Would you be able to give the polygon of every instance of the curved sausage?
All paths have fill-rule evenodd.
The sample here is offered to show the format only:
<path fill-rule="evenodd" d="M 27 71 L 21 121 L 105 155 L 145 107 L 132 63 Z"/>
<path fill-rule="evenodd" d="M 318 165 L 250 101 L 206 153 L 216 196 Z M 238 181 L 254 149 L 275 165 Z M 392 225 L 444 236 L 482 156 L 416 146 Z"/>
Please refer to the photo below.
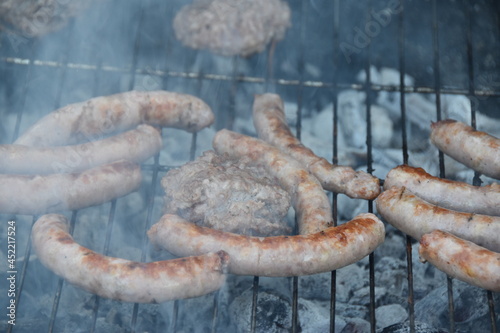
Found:
<path fill-rule="evenodd" d="M 277 179 L 279 183 L 292 197 L 292 204 L 298 216 L 297 222 L 300 234 L 304 234 L 315 233 L 329 227 L 333 224 L 333 220 L 330 203 L 327 196 L 316 178 L 303 168 L 294 160 L 274 147 L 259 139 L 250 137 L 227 130 L 222 130 L 217 132 L 213 140 L 213 148 L 220 154 L 227 154 L 234 158 L 248 157 L 251 163 L 262 166 L 273 176 Z"/>
<path fill-rule="evenodd" d="M 53 174 L 43 176 L 0 174 L 0 212 L 5 213 L 33 215 L 68 210 L 75 210 L 103 203 L 127 194 L 137 189 L 141 182 L 141 171 L 138 165 L 128 161 L 118 161 L 113 163 L 100 166 L 87 170 L 81 173 Z"/>
<path fill-rule="evenodd" d="M 53 112 L 41 119 L 20 136 L 14 143 L 23 145 L 40 147 L 64 145 L 87 141 L 92 141 L 105 135 L 130 129 L 142 123 L 163 127 L 171 127 L 183 129 L 189 132 L 198 131 L 214 122 L 214 116 L 209 106 L 200 99 L 190 95 L 164 91 L 130 91 L 112 95 L 93 98 L 83 102 L 68 105 Z"/>
<path fill-rule="evenodd" d="M 151 126 L 142 124 L 135 129 L 100 140 L 69 146 L 45 147 L 33 147 L 21 145 L 0 145 L 0 172 L 4 173 L 27 174 L 37 174 L 64 173 L 79 172 L 100 165 L 111 163 L 122 159 L 138 163 L 142 162 L 160 151 L 162 146 L 162 138 L 159 130 Z"/>
<path fill-rule="evenodd" d="M 432 143 L 445 154 L 470 168 L 495 179 L 500 179 L 500 139 L 499 139 L 484 132 L 478 131 L 464 123 L 449 119 L 432 123 L 430 138 Z"/>
<path fill-rule="evenodd" d="M 429 203 L 416 196 L 404 187 L 393 187 L 380 194 L 376 201 L 377 210 L 384 220 L 403 232 L 418 240 L 425 234 L 437 229 L 449 232 L 457 236 L 468 240 L 494 251 L 500 251 L 500 217 L 496 217 L 471 213 L 464 213 L 446 209 Z"/>
<path fill-rule="evenodd" d="M 436 230 L 422 236 L 420 241 L 419 254 L 422 262 L 428 261 L 436 267 L 450 276 L 479 287 L 496 292 L 500 292 L 500 253 L 494 252 L 446 232 L 440 230 Z"/>
<path fill-rule="evenodd" d="M 384 241 L 385 233 L 384 225 L 375 215 L 367 213 L 358 216 L 349 222 L 336 227 L 331 227 L 317 233 L 305 235 L 289 236 L 255 237 L 236 234 L 199 226 L 187 221 L 176 215 L 166 214 L 148 231 L 149 241 L 178 256 L 194 255 L 221 250 L 227 252 L 231 259 L 227 268 L 230 273 L 242 275 L 271 276 L 296 276 L 313 274 L 335 270 L 358 261 L 370 253 Z"/>
<path fill-rule="evenodd" d="M 32 237 L 32 243 L 39 259 L 46 267 L 70 283 L 99 296 L 126 302 L 143 303 L 158 303 L 178 299 L 196 297 L 218 290 L 225 282 L 224 271 L 229 259 L 228 255 L 222 251 L 206 254 L 200 256 L 145 263 L 110 257 L 99 254 L 76 243 L 69 233 L 67 220 L 64 216 L 56 214 L 48 214 L 40 217 L 33 226 Z"/>
<path fill-rule="evenodd" d="M 384 183 L 384 189 L 388 189 L 394 186 L 401 187 L 405 187 L 413 193 L 423 199 L 433 204 L 438 205 L 453 210 L 472 213 L 500 216 L 500 184 L 495 183 L 485 186 L 475 186 L 462 182 L 439 178 L 426 173 L 424 169 L 412 167 L 407 165 L 400 165 L 389 172 L 386 177 Z"/>
<path fill-rule="evenodd" d="M 377 197 L 380 191 L 379 179 L 369 174 L 362 171 L 357 172 L 350 167 L 346 166 L 333 165 L 323 158 L 319 157 L 313 153 L 313 151 L 303 145 L 292 133 L 286 122 L 283 103 L 279 95 L 267 93 L 262 95 L 256 95 L 253 107 L 253 119 L 259 138 L 275 146 L 301 163 L 307 169 L 318 178 L 324 189 L 339 193 L 343 193 L 352 198 L 373 199 Z"/>

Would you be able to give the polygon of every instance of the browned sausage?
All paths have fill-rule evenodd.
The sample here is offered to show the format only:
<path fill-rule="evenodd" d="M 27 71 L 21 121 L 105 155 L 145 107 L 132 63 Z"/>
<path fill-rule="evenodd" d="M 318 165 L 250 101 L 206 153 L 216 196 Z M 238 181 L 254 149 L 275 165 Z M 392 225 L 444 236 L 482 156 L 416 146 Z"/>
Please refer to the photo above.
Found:
<path fill-rule="evenodd" d="M 69 233 L 67 220 L 63 215 L 49 214 L 40 217 L 33 226 L 32 239 L 34 248 L 39 260 L 49 269 L 70 283 L 99 296 L 126 302 L 143 303 L 158 303 L 178 299 L 200 296 L 218 290 L 225 282 L 224 271 L 229 259 L 228 255 L 222 251 L 192 257 L 146 263 L 130 261 L 124 259 L 105 256 L 97 253 L 76 243 Z"/>
<path fill-rule="evenodd" d="M 424 169 L 412 167 L 407 165 L 400 165 L 389 172 L 385 179 L 384 188 L 388 189 L 394 186 L 401 187 L 405 187 L 421 198 L 433 204 L 446 208 L 458 211 L 481 214 L 500 216 L 500 185 L 496 183 L 485 186 L 475 186 L 462 182 L 439 178 L 426 173 Z"/>
<path fill-rule="evenodd" d="M 100 140 L 77 145 L 50 147 L 33 147 L 21 145 L 0 145 L 0 172 L 4 173 L 27 174 L 42 174 L 79 172 L 97 166 L 124 159 L 138 163 L 142 162 L 160 151 L 162 146 L 162 139 L 159 130 L 151 126 L 142 124 L 135 129 Z"/>
<path fill-rule="evenodd" d="M 384 224 L 375 215 L 367 213 L 358 216 L 349 222 L 336 227 L 331 227 L 314 234 L 291 236 L 256 237 L 235 234 L 198 226 L 175 215 L 166 214 L 147 232 L 152 243 L 162 247 L 174 254 L 180 256 L 193 255 L 222 250 L 228 253 L 231 259 L 227 269 L 230 273 L 242 275 L 273 276 L 293 276 L 313 274 L 334 270 L 356 262 L 372 252 L 379 245 L 384 242 L 385 232 Z"/>
<path fill-rule="evenodd" d="M 384 220 L 392 225 L 396 228 L 418 240 L 425 234 L 437 229 L 449 232 L 457 236 L 468 240 L 494 251 L 500 251 L 500 217 L 498 217 L 453 211 L 431 204 L 416 196 L 407 189 L 403 187 L 393 187 L 380 194 L 376 201 L 377 210 Z"/>
<path fill-rule="evenodd" d="M 100 166 L 87 170 L 81 173 L 53 174 L 43 176 L 0 174 L 0 212 L 5 213 L 34 215 L 44 213 L 78 209 L 103 203 L 127 194 L 137 189 L 141 182 L 141 171 L 138 165 L 128 161 L 119 161 L 113 163 Z"/>
<path fill-rule="evenodd" d="M 319 157 L 311 150 L 303 145 L 292 133 L 286 121 L 283 102 L 279 95 L 267 93 L 262 95 L 256 95 L 253 107 L 253 119 L 259 138 L 277 147 L 297 160 L 307 169 L 318 178 L 324 189 L 339 193 L 343 193 L 352 198 L 373 199 L 377 197 L 380 192 L 379 179 L 362 171 L 357 172 L 348 166 L 333 165 L 323 158 Z"/>
<path fill-rule="evenodd" d="M 263 166 L 267 171 L 277 179 L 279 183 L 292 197 L 292 204 L 298 216 L 298 225 L 300 234 L 304 234 L 315 233 L 331 226 L 333 222 L 331 207 L 329 200 L 316 178 L 303 168 L 293 159 L 276 148 L 259 139 L 250 137 L 227 130 L 221 130 L 215 136 L 213 142 L 214 149 L 220 154 L 227 154 L 235 158 L 248 157 L 251 163 Z"/>
<path fill-rule="evenodd" d="M 422 236 L 420 242 L 419 254 L 422 262 L 428 261 L 436 267 L 450 276 L 479 287 L 496 292 L 500 292 L 500 253 L 494 252 L 446 232 L 440 230 L 436 230 Z"/>
<path fill-rule="evenodd" d="M 214 116 L 209 106 L 198 98 L 190 95 L 164 91 L 131 91 L 112 95 L 93 98 L 83 102 L 68 105 L 53 112 L 38 121 L 13 143 L 18 144 L 43 147 L 73 144 L 78 142 L 93 141 L 100 139 L 107 134 L 119 132 L 133 128 L 142 123 L 163 127 L 171 127 L 183 129 L 190 132 L 195 132 L 213 123 Z"/>
<path fill-rule="evenodd" d="M 470 126 L 454 120 L 448 119 L 432 123 L 430 138 L 432 143 L 445 154 L 451 157 L 461 163 L 485 175 L 493 178 L 500 179 L 500 139 L 481 131 L 476 130 Z"/>

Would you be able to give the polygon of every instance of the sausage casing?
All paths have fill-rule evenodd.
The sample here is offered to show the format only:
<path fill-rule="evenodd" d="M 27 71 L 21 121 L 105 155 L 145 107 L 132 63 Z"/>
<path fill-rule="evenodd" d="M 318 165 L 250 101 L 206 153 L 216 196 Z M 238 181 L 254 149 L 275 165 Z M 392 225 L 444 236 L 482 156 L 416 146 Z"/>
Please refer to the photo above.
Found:
<path fill-rule="evenodd" d="M 0 212 L 5 213 L 34 215 L 68 210 L 74 210 L 100 204 L 125 195 L 137 189 L 141 182 L 141 170 L 137 164 L 127 161 L 118 161 L 113 163 L 99 166 L 80 173 L 52 174 L 43 176 L 0 174 Z"/>
<path fill-rule="evenodd" d="M 145 263 L 110 257 L 99 254 L 76 243 L 69 233 L 67 220 L 63 215 L 53 214 L 48 214 L 40 217 L 33 226 L 32 237 L 33 245 L 39 259 L 46 267 L 72 284 L 99 296 L 126 302 L 143 303 L 158 303 L 178 299 L 200 296 L 218 290 L 225 282 L 225 276 L 224 271 L 229 259 L 228 255 L 222 251 L 215 253 L 204 254 L 200 256 Z"/>
<path fill-rule="evenodd" d="M 422 261 L 428 261 L 436 267 L 450 276 L 479 287 L 496 292 L 500 292 L 500 253 L 494 252 L 446 232 L 440 230 L 436 230 L 423 235 L 420 241 L 419 254 Z"/>
<path fill-rule="evenodd" d="M 171 127 L 183 129 L 190 132 L 198 131 L 212 124 L 214 120 L 214 115 L 208 105 L 200 99 L 191 95 L 164 91 L 129 91 L 122 93 L 106 96 L 96 97 L 83 102 L 71 104 L 54 111 L 42 118 L 22 134 L 14 143 L 23 145 L 44 147 L 73 144 L 88 141 L 92 141 L 105 135 L 128 130 L 142 123 L 163 127 Z"/>
<path fill-rule="evenodd" d="M 253 107 L 253 119 L 259 138 L 275 146 L 301 163 L 307 169 L 318 178 L 324 189 L 339 193 L 343 193 L 352 198 L 373 199 L 377 197 L 380 192 L 379 179 L 362 171 L 357 172 L 350 167 L 331 164 L 325 159 L 315 155 L 313 151 L 303 145 L 292 133 L 286 121 L 283 102 L 279 95 L 267 93 L 262 95 L 256 95 Z"/>
<path fill-rule="evenodd" d="M 347 223 L 312 234 L 291 236 L 253 237 L 226 232 L 198 226 L 176 215 L 166 214 L 147 232 L 151 242 L 178 256 L 195 255 L 222 250 L 228 253 L 231 259 L 228 266 L 228 271 L 234 274 L 264 276 L 293 276 L 313 274 L 337 269 L 358 261 L 370 253 L 385 240 L 385 226 L 375 215 L 367 213 L 359 215 Z"/>
<path fill-rule="evenodd" d="M 423 199 L 433 204 L 453 210 L 479 214 L 500 216 L 500 185 L 496 183 L 485 186 L 475 186 L 462 182 L 435 177 L 427 173 L 421 168 L 417 168 L 406 165 L 400 165 L 389 172 L 385 178 L 384 189 L 388 189 L 394 186 L 401 187 L 405 187 L 413 193 Z"/>
<path fill-rule="evenodd" d="M 227 154 L 235 158 L 248 157 L 250 162 L 262 166 L 273 176 L 277 179 L 279 183 L 292 197 L 292 204 L 298 217 L 297 221 L 300 234 L 315 233 L 329 227 L 333 224 L 333 220 L 330 203 L 326 194 L 323 190 L 321 185 L 314 176 L 300 166 L 297 161 L 288 156 L 275 147 L 272 146 L 259 139 L 250 137 L 227 130 L 221 130 L 215 136 L 213 142 L 214 149 L 220 154 Z"/>
<path fill-rule="evenodd" d="M 136 163 L 140 163 L 159 152 L 162 146 L 162 138 L 159 130 L 149 125 L 141 124 L 135 129 L 99 140 L 76 145 L 49 147 L 35 147 L 20 145 L 0 145 L 0 172 L 4 173 L 25 174 L 35 174 L 66 173 L 79 172 L 90 168 L 120 160 L 128 160 Z"/>
<path fill-rule="evenodd" d="M 418 240 L 425 234 L 437 229 L 443 230 L 487 248 L 493 251 L 500 251 L 500 217 L 491 216 L 460 212 L 447 209 L 431 204 L 413 194 L 407 189 L 403 187 L 393 187 L 380 194 L 376 201 L 377 212 L 382 216 L 384 221 L 388 222 L 396 228 Z"/>
<path fill-rule="evenodd" d="M 472 127 L 460 122 L 451 119 L 447 119 L 432 123 L 430 137 L 431 141 L 439 150 L 461 163 L 485 175 L 496 179 L 500 179 L 500 139 L 481 131 L 476 130 Z"/>

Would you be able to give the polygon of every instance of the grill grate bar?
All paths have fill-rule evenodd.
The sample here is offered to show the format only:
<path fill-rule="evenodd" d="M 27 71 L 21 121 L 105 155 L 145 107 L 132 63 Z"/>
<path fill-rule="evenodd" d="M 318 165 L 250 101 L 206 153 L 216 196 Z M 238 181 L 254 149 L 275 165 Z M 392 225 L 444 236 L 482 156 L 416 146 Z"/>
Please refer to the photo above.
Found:
<path fill-rule="evenodd" d="M 49 322 L 48 332 L 53 332 L 54 330 L 55 323 L 58 310 L 59 306 L 60 299 L 64 282 L 64 278 L 58 278 L 58 282 L 56 290 L 54 297 L 52 309 Z M 71 235 L 73 235 L 76 219 L 78 212 L 79 211 L 72 211 L 72 215 L 70 220 L 69 233 Z"/>
<path fill-rule="evenodd" d="M 489 305 L 490 318 L 492 326 L 492 333 L 496 333 L 497 332 L 496 319 L 494 302 L 493 298 L 493 294 L 491 291 L 487 291 L 488 307 Z"/>
<path fill-rule="evenodd" d="M 277 79 L 244 75 L 225 75 L 186 71 L 182 72 L 172 71 L 153 70 L 150 68 L 136 68 L 133 75 L 147 75 L 156 76 L 162 78 L 168 77 L 173 78 L 183 78 L 199 80 L 216 81 L 234 81 L 259 84 L 273 84 L 287 86 L 297 86 L 323 88 L 331 88 L 351 90 L 362 90 L 366 89 L 365 84 L 339 82 L 334 85 L 330 82 L 306 80 Z M 70 63 L 66 64 L 54 61 L 45 61 L 11 57 L 0 57 L 0 61 L 11 64 L 24 66 L 61 67 L 67 67 L 73 69 L 91 70 L 107 72 L 111 71 L 116 72 L 130 73 L 131 69 L 128 67 L 123 68 L 104 65 L 94 65 Z M 381 84 L 372 83 L 369 87 L 373 92 L 378 92 L 382 91 L 395 92 L 401 91 L 401 89 L 406 93 L 436 94 L 436 89 L 428 86 L 413 86 L 403 85 L 402 89 L 399 85 Z M 461 88 L 444 86 L 439 89 L 441 94 L 462 95 L 470 94 L 470 90 Z M 478 88 L 472 92 L 476 97 L 500 97 L 500 90 L 490 89 L 482 89 Z"/>
<path fill-rule="evenodd" d="M 110 210 L 108 217 L 108 221 L 106 227 L 105 243 L 104 244 L 102 253 L 107 256 L 109 252 L 109 246 L 113 229 L 115 217 L 116 208 L 116 204 L 117 200 L 112 200 Z M 92 319 L 91 332 L 95 332 L 97 319 L 97 315 L 99 310 L 100 302 L 100 297 L 94 295 L 93 317 Z"/>
<path fill-rule="evenodd" d="M 255 332 L 256 326 L 256 317 L 257 307 L 258 297 L 259 277 L 254 275 L 252 291 L 253 290 L 252 300 L 251 317 L 251 328 L 250 332 Z"/>
<path fill-rule="evenodd" d="M 474 4 L 468 2 L 466 6 L 468 19 L 467 26 L 467 32 L 466 36 L 467 40 L 467 54 L 469 81 L 469 98 L 471 102 L 471 126 L 476 129 L 476 113 L 478 105 L 477 97 L 475 94 L 475 77 L 473 60 L 474 60 L 472 40 L 473 40 L 472 33 L 473 35 L 472 28 Z M 493 297 L 491 291 L 486 291 L 490 315 L 491 325 L 491 331 L 495 333 L 497 332 L 496 323 L 496 317 Z M 472 183 L 476 186 L 480 186 L 482 182 L 480 178 L 480 172 L 475 171 Z"/>
<path fill-rule="evenodd" d="M 398 36 L 399 66 L 400 105 L 402 129 L 402 155 L 404 164 L 408 164 L 409 157 L 407 140 L 408 136 L 407 131 L 406 105 L 405 92 L 405 73 L 406 69 L 405 54 L 405 20 L 404 13 L 405 1 L 403 0 L 400 2 L 401 9 L 398 16 L 398 26 L 399 32 Z M 413 282 L 413 265 L 412 259 L 413 255 L 412 250 L 412 240 L 410 236 L 406 235 L 405 240 L 405 244 L 407 263 L 408 300 L 407 298 L 408 306 L 409 330 L 411 333 L 415 332 L 414 289 Z"/>
<path fill-rule="evenodd" d="M 145 262 L 149 245 L 147 233 L 152 224 L 153 208 L 154 204 L 154 200 L 158 178 L 158 169 L 154 169 L 150 186 L 149 185 L 150 190 L 149 201 L 147 205 L 147 213 L 144 228 L 142 228 L 143 232 L 141 243 L 142 243 L 141 259 L 140 260 L 141 262 Z M 139 305 L 138 303 L 134 303 L 133 310 L 131 321 L 131 325 L 132 333 L 136 331 L 137 318 Z M 159 153 L 154 156 L 154 165 L 159 165 Z"/>
<path fill-rule="evenodd" d="M 438 17 L 436 0 L 433 1 L 432 12 L 433 51 L 434 69 L 434 80 L 436 92 L 435 94 L 436 98 L 436 117 L 437 121 L 442 120 L 441 109 L 441 92 L 440 94 L 441 80 L 439 42 L 439 24 L 437 18 Z M 449 320 L 449 332 L 455 332 L 454 309 L 453 289 L 452 280 L 448 275 L 447 280 L 448 306 Z M 444 156 L 443 152 L 439 150 L 438 153 L 440 176 L 441 178 L 445 178 L 445 173 Z"/>
<path fill-rule="evenodd" d="M 18 136 L 21 122 L 25 107 L 28 88 L 29 83 L 32 76 L 33 65 L 33 61 L 35 52 L 34 53 L 35 47 L 34 48 L 35 43 L 31 40 L 29 46 L 31 55 L 31 59 L 32 59 L 28 65 L 28 69 L 24 83 L 22 96 L 23 96 L 20 108 L 20 112 L 17 115 L 16 119 L 15 128 L 11 142 L 14 142 L 15 140 Z"/>
<path fill-rule="evenodd" d="M 305 66 L 304 44 L 306 36 L 306 22 L 307 10 L 306 1 L 301 1 L 300 20 L 300 28 L 299 47 L 298 70 L 301 83 L 304 81 Z M 298 332 L 298 281 L 299 277 L 295 276 L 292 279 L 292 333 Z M 304 86 L 300 83 L 297 87 L 297 111 L 296 134 L 297 139 L 301 140 L 302 126 L 303 100 L 303 96 Z"/>
<path fill-rule="evenodd" d="M 333 14 L 332 12 L 333 22 L 332 41 L 334 53 L 332 59 L 332 112 L 332 119 L 333 123 L 332 134 L 332 164 L 336 165 L 339 163 L 338 158 L 338 92 L 336 88 L 338 84 L 338 79 L 337 70 L 340 62 L 337 50 L 340 50 L 340 45 L 339 32 L 340 22 L 339 9 L 340 5 L 339 0 L 335 0 L 333 4 Z M 337 272 L 335 270 L 331 272 L 330 305 L 330 332 L 335 332 L 336 316 L 336 308 L 337 300 L 336 295 L 337 287 Z M 338 208 L 337 193 L 332 193 L 332 208 L 333 226 L 338 226 Z"/>

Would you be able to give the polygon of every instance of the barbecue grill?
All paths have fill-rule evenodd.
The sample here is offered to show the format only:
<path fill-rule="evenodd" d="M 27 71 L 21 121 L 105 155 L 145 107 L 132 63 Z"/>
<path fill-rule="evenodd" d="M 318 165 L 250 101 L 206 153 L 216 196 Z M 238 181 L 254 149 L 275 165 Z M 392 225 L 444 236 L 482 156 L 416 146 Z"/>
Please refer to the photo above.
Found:
<path fill-rule="evenodd" d="M 287 102 L 296 135 L 306 141 L 311 118 L 326 109 L 329 123 L 325 132 L 315 133 L 329 149 L 329 158 L 335 163 L 344 164 L 339 133 L 342 119 L 347 116 L 339 105 L 339 96 L 344 91 L 364 92 L 363 123 L 346 130 L 363 133 L 365 145 L 354 154 L 357 165 L 383 179 L 385 174 L 375 166 L 386 155 L 372 141 L 373 123 L 378 120 L 372 111 L 383 92 L 399 110 L 395 124 L 397 156 L 394 165 L 411 162 L 412 154 L 420 149 L 414 135 L 417 127 L 411 121 L 419 111 L 408 102 L 408 97 L 418 95 L 433 101 L 434 111 L 425 126 L 446 116 L 441 106 L 446 95 L 467 97 L 471 124 L 481 130 L 478 113 L 500 119 L 497 109 L 500 99 L 500 8 L 496 1 L 404 1 L 367 0 L 358 2 L 315 0 L 306 1 L 290 0 L 292 24 L 283 41 L 269 45 L 265 52 L 246 58 L 216 56 L 204 50 L 194 50 L 184 47 L 175 38 L 170 22 L 184 2 L 148 0 L 129 2 L 110 0 L 92 4 L 60 30 L 38 38 L 23 35 L 6 23 L 0 26 L 0 144 L 11 143 L 35 121 L 58 107 L 96 97 L 124 91 L 161 89 L 193 94 L 205 100 L 217 115 L 212 131 L 227 128 L 250 134 L 253 94 L 276 91 Z M 7 227 L 10 220 L 16 225 L 15 303 L 17 307 L 15 325 L 8 324 L 8 288 L 0 287 L 2 315 L 0 325 L 1 331 L 14 332 L 46 331 L 71 332 L 120 331 L 125 332 L 208 332 L 230 331 L 246 327 L 250 331 L 353 331 L 416 332 L 422 330 L 429 316 L 421 316 L 414 306 L 424 297 L 415 275 L 415 241 L 388 227 L 388 231 L 402 241 L 395 248 L 405 260 L 404 279 L 394 276 L 394 284 L 400 283 L 405 295 L 394 302 L 405 309 L 406 315 L 398 319 L 399 326 L 381 326 L 387 319 L 381 308 L 389 303 L 380 299 L 380 291 L 386 287 L 377 280 L 377 265 L 385 265 L 381 254 L 391 252 L 382 246 L 358 265 L 364 273 L 365 294 L 348 295 L 363 298 L 355 314 L 338 296 L 349 284 L 360 283 L 354 275 L 340 283 L 336 271 L 320 277 L 327 281 L 320 293 L 328 297 L 306 299 L 315 280 L 308 277 L 280 278 L 233 277 L 220 292 L 195 299 L 175 301 L 157 305 L 129 304 L 98 298 L 67 284 L 41 265 L 31 247 L 30 230 L 37 217 L 0 214 L 2 276 L 7 276 Z M 206 132 L 187 134 L 163 128 L 164 151 L 142 165 L 143 183 L 138 192 L 102 205 L 65 213 L 71 220 L 71 232 L 77 241 L 100 253 L 135 260 L 167 258 L 150 247 L 145 231 L 161 216 L 162 198 L 161 179 L 167 171 L 194 158 L 210 147 Z M 445 327 L 439 327 L 451 332 L 472 329 L 476 332 L 496 332 L 500 321 L 498 310 L 499 294 L 478 290 L 487 312 L 475 317 L 465 314 L 460 296 L 464 286 L 429 267 L 425 272 L 440 279 L 446 293 Z M 249 310 L 235 315 L 228 304 L 245 289 L 249 296 Z M 426 158 L 438 163 L 440 177 L 446 177 L 449 163 L 436 150 Z M 342 223 L 342 195 L 332 194 L 331 199 L 336 223 Z M 322 309 L 327 322 L 306 322 L 311 304 Z M 394 68 L 393 82 L 379 79 L 377 69 Z M 364 212 L 374 212 L 372 201 L 360 203 Z M 476 174 L 468 180 L 478 186 L 485 177 Z M 273 295 L 286 295 L 273 303 Z"/>

